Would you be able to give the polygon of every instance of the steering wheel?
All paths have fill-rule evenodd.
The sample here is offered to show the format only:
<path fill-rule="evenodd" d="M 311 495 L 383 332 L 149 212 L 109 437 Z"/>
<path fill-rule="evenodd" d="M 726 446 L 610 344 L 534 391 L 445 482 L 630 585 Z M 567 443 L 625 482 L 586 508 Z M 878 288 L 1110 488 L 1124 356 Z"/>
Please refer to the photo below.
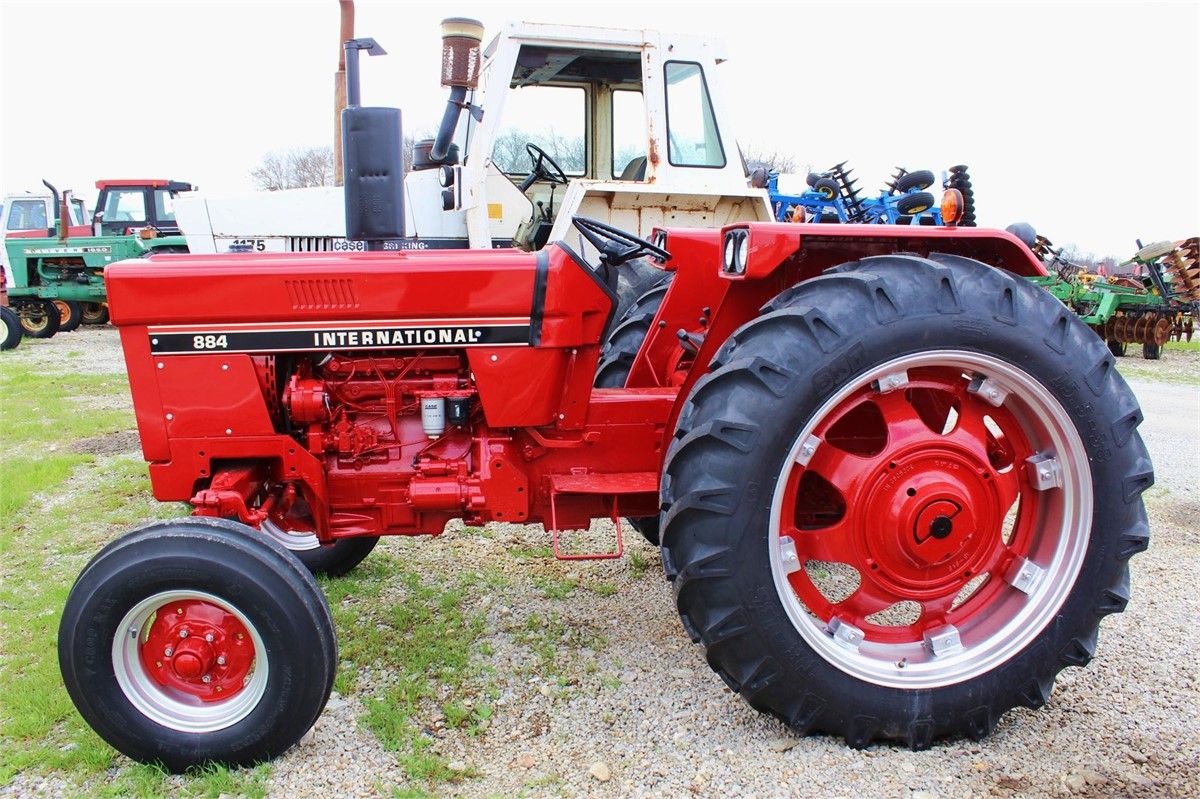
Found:
<path fill-rule="evenodd" d="M 532 143 L 526 143 L 526 150 L 531 159 L 531 171 L 524 181 L 520 184 L 519 189 L 524 193 L 536 180 L 543 179 L 555 185 L 564 185 L 568 183 L 568 179 L 561 167 L 540 147 Z"/>
<path fill-rule="evenodd" d="M 574 215 L 572 219 L 573 224 L 586 239 L 599 251 L 602 265 L 606 267 L 618 266 L 643 255 L 650 255 L 663 262 L 670 260 L 671 256 L 667 250 L 651 242 L 594 219 Z"/>

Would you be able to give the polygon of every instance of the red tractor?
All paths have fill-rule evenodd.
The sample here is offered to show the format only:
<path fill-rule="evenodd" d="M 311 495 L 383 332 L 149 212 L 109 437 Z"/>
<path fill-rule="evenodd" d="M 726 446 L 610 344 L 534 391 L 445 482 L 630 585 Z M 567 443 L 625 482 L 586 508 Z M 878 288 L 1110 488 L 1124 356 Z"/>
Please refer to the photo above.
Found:
<path fill-rule="evenodd" d="M 104 739 L 134 759 L 180 769 L 209 760 L 242 765 L 278 755 L 302 737 L 324 708 L 339 660 L 331 615 L 311 572 L 342 574 L 366 557 L 382 535 L 440 534 L 448 521 L 542 523 L 556 531 L 585 527 L 593 517 L 629 517 L 660 549 L 684 627 L 728 686 L 796 731 L 836 734 L 855 747 L 890 739 L 921 749 L 946 736 L 985 737 L 1008 709 L 1044 705 L 1060 669 L 1091 660 L 1101 617 L 1123 609 L 1129 597 L 1128 559 L 1149 543 L 1141 494 L 1154 479 L 1137 427 L 1142 415 L 1104 342 L 1053 297 L 1022 278 L 1044 272 L 1026 246 L 1005 232 L 974 228 L 748 223 L 717 230 L 660 229 L 648 241 L 585 218 L 574 225 L 599 255 L 592 260 L 561 241 L 540 251 L 383 251 L 374 244 L 401 236 L 398 111 L 351 107 L 345 117 L 348 230 L 367 252 L 158 256 L 106 270 L 112 320 L 120 329 L 142 444 L 157 499 L 192 503 L 192 517 L 140 527 L 106 547 L 83 569 L 67 601 L 58 639 L 63 679 L 79 711 Z M 640 256 L 661 268 L 664 282 L 614 320 L 616 274 Z M 832 589 L 822 575 L 831 570 L 848 578 Z"/>

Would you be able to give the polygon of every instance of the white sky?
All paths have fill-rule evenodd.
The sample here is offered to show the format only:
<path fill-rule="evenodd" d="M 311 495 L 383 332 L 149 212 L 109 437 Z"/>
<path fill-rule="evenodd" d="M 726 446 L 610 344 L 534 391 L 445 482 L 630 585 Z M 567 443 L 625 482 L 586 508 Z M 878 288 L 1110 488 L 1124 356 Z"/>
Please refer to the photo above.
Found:
<path fill-rule="evenodd" d="M 820 169 L 848 159 L 866 188 L 876 190 L 896 164 L 939 171 L 959 162 L 970 165 L 981 225 L 1028 221 L 1057 243 L 1100 254 L 1130 255 L 1136 239 L 1180 238 L 1200 232 L 1198 134 L 1200 2 L 1058 3 L 704 3 L 635 3 L 359 2 L 356 33 L 377 38 L 390 55 L 363 60 L 363 102 L 402 107 L 408 132 L 431 131 L 444 108 L 445 92 L 438 84 L 440 18 L 452 15 L 477 17 L 491 34 L 516 19 L 672 30 L 725 38 L 730 58 L 720 71 L 735 101 L 742 147 L 785 151 Z M 210 194 L 250 189 L 247 173 L 268 150 L 331 142 L 332 85 L 339 42 L 336 0 L 305 2 L 159 0 L 139 3 L 0 0 L 0 193 L 38 188 L 42 177 L 94 200 L 97 178 L 162 177 L 191 181 Z"/>

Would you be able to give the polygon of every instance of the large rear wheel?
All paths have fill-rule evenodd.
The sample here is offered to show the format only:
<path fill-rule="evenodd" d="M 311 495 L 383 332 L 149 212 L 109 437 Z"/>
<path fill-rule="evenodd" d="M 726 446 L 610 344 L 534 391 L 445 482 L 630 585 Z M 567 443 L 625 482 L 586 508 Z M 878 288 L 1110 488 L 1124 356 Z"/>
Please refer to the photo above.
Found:
<path fill-rule="evenodd" d="M 336 640 L 328 605 L 311 575 L 282 547 L 233 521 L 198 517 L 143 526 L 105 547 L 84 569 L 69 594 L 59 631 L 59 663 L 67 690 L 85 720 L 109 744 L 137 761 L 161 763 L 174 772 L 209 762 L 246 766 L 279 755 L 295 743 L 314 723 L 329 696 L 337 664 Z"/>
<path fill-rule="evenodd" d="M 727 341 L 683 408 L 663 473 L 663 555 L 685 628 L 705 646 L 712 667 L 755 707 L 778 716 L 798 731 L 835 733 L 857 748 L 877 739 L 896 739 L 920 749 L 942 736 L 985 736 L 1008 709 L 1047 702 L 1056 674 L 1067 665 L 1085 665 L 1094 653 L 1100 617 L 1123 609 L 1129 595 L 1128 558 L 1147 545 L 1148 533 L 1140 493 L 1154 481 L 1149 460 L 1136 429 L 1142 415 L 1104 343 L 1051 297 L 1013 276 L 964 258 L 936 255 L 929 259 L 899 255 L 864 259 L 785 292 Z"/>

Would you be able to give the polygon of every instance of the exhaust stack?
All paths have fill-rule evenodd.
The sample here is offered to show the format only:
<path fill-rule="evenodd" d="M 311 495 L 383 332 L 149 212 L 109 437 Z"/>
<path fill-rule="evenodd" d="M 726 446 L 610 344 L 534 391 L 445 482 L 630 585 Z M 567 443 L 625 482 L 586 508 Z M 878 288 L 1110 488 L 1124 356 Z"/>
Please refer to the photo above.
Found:
<path fill-rule="evenodd" d="M 467 107 L 466 98 L 468 90 L 477 88 L 481 61 L 481 45 L 484 29 L 482 23 L 472 18 L 446 18 L 441 24 L 443 43 L 441 75 L 441 84 L 450 88 L 450 94 L 445 111 L 430 153 L 431 159 L 436 162 L 446 158 L 462 110 Z"/>
<path fill-rule="evenodd" d="M 362 107 L 359 74 L 359 51 L 364 50 L 370 55 L 383 55 L 387 53 L 371 38 L 345 41 L 346 93 L 348 104 L 341 114 L 344 167 L 344 202 L 347 240 L 365 241 L 368 250 L 382 250 L 386 241 L 405 238 L 405 217 L 403 191 L 404 178 L 401 113 L 398 108 Z"/>

